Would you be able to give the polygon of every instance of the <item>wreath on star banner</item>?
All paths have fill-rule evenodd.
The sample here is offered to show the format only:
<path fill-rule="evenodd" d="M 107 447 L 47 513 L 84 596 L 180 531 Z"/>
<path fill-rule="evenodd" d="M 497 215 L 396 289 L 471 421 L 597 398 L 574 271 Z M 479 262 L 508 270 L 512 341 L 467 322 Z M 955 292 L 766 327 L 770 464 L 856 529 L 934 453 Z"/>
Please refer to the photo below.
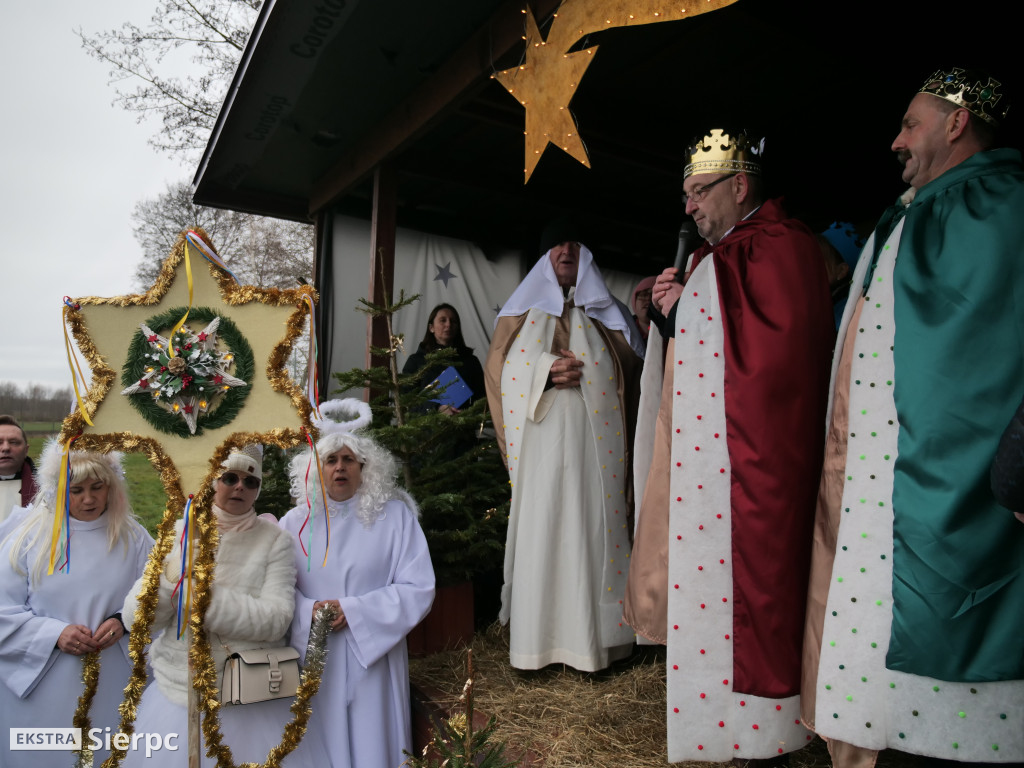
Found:
<path fill-rule="evenodd" d="M 249 393 L 249 385 L 228 387 L 221 393 L 210 395 L 210 408 L 196 415 L 196 427 L 194 433 L 179 413 L 165 406 L 150 392 L 143 390 L 129 396 L 131 404 L 150 425 L 162 432 L 186 438 L 202 434 L 204 428 L 215 429 L 230 423 L 241 409 Z M 252 348 L 236 325 L 228 318 L 207 307 L 193 307 L 189 313 L 189 318 L 204 323 L 209 323 L 219 318 L 218 332 L 234 355 L 235 377 L 251 383 L 255 367 Z M 140 328 L 133 337 L 122 371 L 122 385 L 127 388 L 143 381 L 154 365 L 151 355 L 151 342 Z M 146 320 L 146 325 L 156 331 L 173 326 L 186 312 L 186 307 L 176 307 Z M 210 383 L 201 378 L 180 390 L 198 389 L 198 382 Z M 179 335 L 187 329 L 181 328 Z"/>

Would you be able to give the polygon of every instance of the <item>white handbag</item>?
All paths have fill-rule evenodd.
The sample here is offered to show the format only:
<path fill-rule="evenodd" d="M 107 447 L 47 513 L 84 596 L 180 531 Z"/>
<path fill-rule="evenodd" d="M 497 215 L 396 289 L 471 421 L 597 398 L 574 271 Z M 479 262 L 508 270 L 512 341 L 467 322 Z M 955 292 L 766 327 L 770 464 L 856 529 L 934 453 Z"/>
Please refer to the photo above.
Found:
<path fill-rule="evenodd" d="M 295 696 L 298 688 L 300 675 L 298 662 L 299 653 L 295 648 L 284 647 L 243 650 L 231 653 L 225 661 L 221 695 L 221 703 L 239 705 Z"/>

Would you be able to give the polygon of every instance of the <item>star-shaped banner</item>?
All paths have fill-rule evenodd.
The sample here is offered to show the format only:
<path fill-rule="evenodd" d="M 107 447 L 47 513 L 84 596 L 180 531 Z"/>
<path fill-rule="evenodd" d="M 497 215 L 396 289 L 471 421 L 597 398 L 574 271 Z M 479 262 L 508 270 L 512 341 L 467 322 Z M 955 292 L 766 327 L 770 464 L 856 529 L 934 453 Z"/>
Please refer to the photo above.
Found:
<path fill-rule="evenodd" d="M 308 313 L 303 290 L 258 289 L 239 285 L 221 269 L 209 262 L 181 233 L 155 284 L 146 294 L 107 298 L 79 297 L 66 315 L 76 340 L 92 370 L 93 382 L 84 403 L 93 421 L 88 425 L 78 410 L 65 420 L 61 441 L 82 433 L 75 446 L 85 450 L 145 451 L 160 471 L 169 495 L 178 498 L 168 500 L 184 506 L 185 494 L 206 491 L 231 447 L 257 442 L 290 447 L 303 441 L 301 429 L 309 427 L 309 405 L 300 389 L 289 380 L 284 365 Z M 183 369 L 176 378 L 166 375 L 160 390 L 172 405 L 180 400 L 178 413 L 193 431 L 200 410 L 218 416 L 212 427 L 195 430 L 193 435 L 188 428 L 170 434 L 158 428 L 131 401 L 163 368 L 183 365 L 170 360 L 186 358 Z M 205 325 L 195 334 L 185 326 L 175 336 L 184 354 L 164 361 L 169 328 L 150 328 L 147 323 L 154 315 L 196 306 L 193 312 Z M 216 402 L 192 403 L 188 389 L 193 380 L 181 376 L 208 376 L 212 386 L 245 392 L 244 400 L 230 412 L 220 412 Z M 255 362 L 246 380 L 227 373 L 234 353 L 216 346 L 229 321 L 245 341 Z M 138 333 L 143 348 L 158 358 L 146 366 L 145 373 L 123 390 L 116 384 L 127 364 L 130 367 L 130 351 Z"/>
<path fill-rule="evenodd" d="M 567 53 L 576 43 L 587 35 L 615 27 L 639 25 L 686 19 L 730 5 L 737 0 L 580 0 L 563 0 L 554 18 L 546 40 L 542 36 L 530 8 L 526 8 L 525 60 L 520 66 L 499 72 L 493 76 L 526 108 L 524 183 L 528 181 L 548 143 L 553 144 L 590 168 L 588 155 L 569 110 L 569 104 L 598 46 L 572 53 Z"/>

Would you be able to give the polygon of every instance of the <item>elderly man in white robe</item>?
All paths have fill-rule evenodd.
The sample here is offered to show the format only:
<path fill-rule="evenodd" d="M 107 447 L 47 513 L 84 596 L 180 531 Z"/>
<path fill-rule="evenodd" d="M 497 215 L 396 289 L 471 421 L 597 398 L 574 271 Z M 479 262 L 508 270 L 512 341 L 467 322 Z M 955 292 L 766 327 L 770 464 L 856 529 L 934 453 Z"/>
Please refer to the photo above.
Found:
<path fill-rule="evenodd" d="M 632 503 L 630 451 L 644 347 L 642 337 L 628 309 L 612 295 L 573 224 L 555 223 L 544 232 L 541 258 L 499 312 L 485 370 L 488 398 L 499 445 L 509 471 L 512 495 L 505 559 L 500 621 L 510 624 L 510 664 L 519 669 L 538 669 L 555 662 L 584 671 L 596 671 L 629 654 L 634 634 L 622 618 L 622 601 L 629 561 Z"/>

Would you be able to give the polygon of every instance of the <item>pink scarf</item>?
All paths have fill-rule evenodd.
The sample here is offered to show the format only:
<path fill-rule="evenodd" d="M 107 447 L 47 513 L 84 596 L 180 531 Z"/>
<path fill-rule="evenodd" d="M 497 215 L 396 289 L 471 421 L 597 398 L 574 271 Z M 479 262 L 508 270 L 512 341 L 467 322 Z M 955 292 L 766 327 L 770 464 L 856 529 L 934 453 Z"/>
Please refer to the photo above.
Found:
<path fill-rule="evenodd" d="M 220 532 L 242 532 L 248 530 L 254 526 L 257 518 L 254 507 L 249 509 L 246 513 L 235 515 L 231 514 L 214 504 L 212 508 L 217 521 L 218 528 Z"/>

